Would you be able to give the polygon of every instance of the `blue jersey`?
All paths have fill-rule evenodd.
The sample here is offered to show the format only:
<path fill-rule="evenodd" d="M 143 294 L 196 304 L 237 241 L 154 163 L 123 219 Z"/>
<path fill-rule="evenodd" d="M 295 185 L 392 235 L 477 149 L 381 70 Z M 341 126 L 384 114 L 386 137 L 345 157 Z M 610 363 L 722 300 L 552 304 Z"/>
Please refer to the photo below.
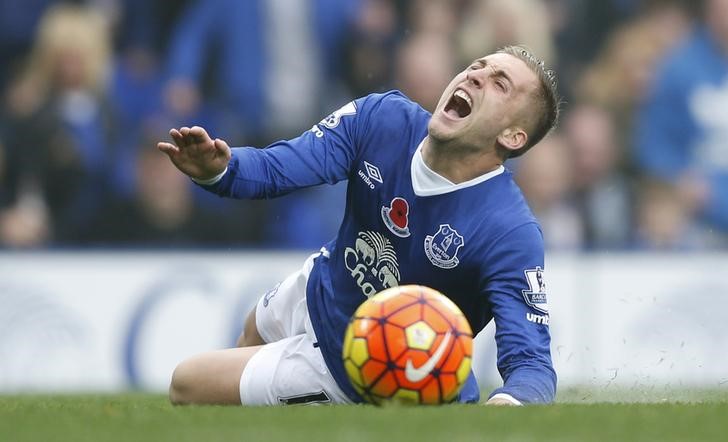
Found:
<path fill-rule="evenodd" d="M 450 191 L 418 195 L 413 186 L 413 158 L 427 133 L 430 114 L 398 92 L 369 95 L 346 105 L 296 139 L 275 143 L 265 149 L 235 148 L 226 175 L 208 189 L 220 195 L 241 198 L 272 198 L 303 187 L 348 180 L 347 203 L 344 218 L 336 239 L 326 245 L 316 261 L 307 285 L 307 307 L 324 359 L 338 384 L 354 401 L 362 401 L 348 381 L 341 358 L 343 336 L 351 315 L 366 298 L 385 288 L 406 284 L 422 284 L 443 292 L 460 307 L 476 333 L 494 318 L 496 323 L 497 364 L 505 384 L 493 393 L 506 393 L 523 403 L 551 402 L 555 396 L 556 376 L 551 363 L 547 304 L 543 279 L 544 249 L 540 228 L 508 170 L 502 168 L 468 184 L 456 186 Z M 477 385 L 472 378 L 461 394 L 461 400 L 472 401 L 478 398 Z"/>

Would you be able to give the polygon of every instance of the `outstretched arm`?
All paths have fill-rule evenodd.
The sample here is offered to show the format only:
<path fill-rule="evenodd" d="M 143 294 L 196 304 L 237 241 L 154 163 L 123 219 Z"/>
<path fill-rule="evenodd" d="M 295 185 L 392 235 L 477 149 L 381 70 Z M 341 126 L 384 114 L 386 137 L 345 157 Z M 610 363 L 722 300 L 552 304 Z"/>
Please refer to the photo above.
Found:
<path fill-rule="evenodd" d="M 383 94 L 375 94 L 350 102 L 334 112 L 300 136 L 290 140 L 278 141 L 262 149 L 250 147 L 229 147 L 225 141 L 211 138 L 202 128 L 196 127 L 169 131 L 175 144 L 163 142 L 158 144 L 158 148 L 168 154 L 173 163 L 183 172 L 191 177 L 205 189 L 220 196 L 242 199 L 274 198 L 296 190 L 326 183 L 333 184 L 349 178 L 353 165 L 359 156 L 359 150 L 366 146 L 371 127 L 382 124 L 385 118 L 381 117 L 373 122 L 373 114 L 386 115 L 388 111 L 401 109 L 402 95 L 394 92 Z"/>
<path fill-rule="evenodd" d="M 212 139 L 202 127 L 196 126 L 191 128 L 185 127 L 170 130 L 170 135 L 175 143 L 159 142 L 157 146 L 159 150 L 167 154 L 174 165 L 181 171 L 192 178 L 201 181 L 209 180 L 223 173 L 231 158 L 231 149 L 223 139 Z"/>
<path fill-rule="evenodd" d="M 492 251 L 496 265 L 484 270 L 484 289 L 488 296 L 496 327 L 496 343 L 498 351 L 498 369 L 504 381 L 503 387 L 496 389 L 490 396 L 488 403 L 508 401 L 514 404 L 547 403 L 554 401 L 556 386 L 556 375 L 551 362 L 548 304 L 546 300 L 546 287 L 544 281 L 544 263 L 543 240 L 539 228 L 534 224 L 526 224 L 514 229 L 498 242 L 499 246 Z"/>
<path fill-rule="evenodd" d="M 266 148 L 240 147 L 230 148 L 225 141 L 211 138 L 202 128 L 196 127 L 169 131 L 175 144 L 164 142 L 158 143 L 158 148 L 167 154 L 178 169 L 191 177 L 205 189 L 220 196 L 244 199 L 273 198 L 300 189 L 326 183 L 331 184 L 347 179 L 358 148 L 361 144 L 356 134 L 366 127 L 366 118 L 361 117 L 359 111 L 366 106 L 367 97 L 347 104 L 297 138 L 275 142 Z"/>

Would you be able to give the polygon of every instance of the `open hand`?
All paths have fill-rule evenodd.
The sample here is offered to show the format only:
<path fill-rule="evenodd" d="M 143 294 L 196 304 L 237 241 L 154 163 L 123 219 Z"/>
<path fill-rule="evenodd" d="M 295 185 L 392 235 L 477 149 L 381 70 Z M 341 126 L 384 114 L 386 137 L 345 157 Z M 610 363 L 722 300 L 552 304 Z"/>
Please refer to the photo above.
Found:
<path fill-rule="evenodd" d="M 178 129 L 171 129 L 169 133 L 175 143 L 159 142 L 157 146 L 159 150 L 167 154 L 174 165 L 185 174 L 195 179 L 204 180 L 217 176 L 225 170 L 231 157 L 231 151 L 229 145 L 223 140 L 218 138 L 213 141 L 204 128 L 197 126 L 191 128 L 185 127 Z"/>

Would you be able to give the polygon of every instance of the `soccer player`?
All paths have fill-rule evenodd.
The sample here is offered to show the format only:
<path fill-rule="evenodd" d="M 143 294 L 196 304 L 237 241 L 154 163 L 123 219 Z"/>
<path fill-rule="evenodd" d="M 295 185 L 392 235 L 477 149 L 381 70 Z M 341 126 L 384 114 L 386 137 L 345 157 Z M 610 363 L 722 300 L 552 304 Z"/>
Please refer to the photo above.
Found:
<path fill-rule="evenodd" d="M 551 363 L 548 307 L 544 281 L 544 249 L 541 229 L 503 162 L 523 154 L 551 131 L 559 116 L 555 75 L 523 47 L 508 47 L 476 60 L 449 83 L 432 115 L 397 91 L 366 96 L 342 107 L 296 139 L 274 143 L 266 148 L 230 148 L 224 140 L 211 138 L 201 126 L 169 131 L 174 143 L 160 142 L 157 147 L 183 172 L 212 193 L 235 198 L 271 198 L 305 187 L 348 179 L 347 207 L 337 237 L 305 261 L 304 266 L 263 296 L 246 320 L 238 348 L 207 352 L 183 361 L 173 372 L 169 398 L 175 403 L 267 405 L 316 402 L 353 403 L 362 401 L 348 381 L 341 358 L 344 332 L 352 313 L 368 297 L 388 287 L 413 283 L 429 286 L 447 295 L 461 308 L 476 333 L 494 318 L 496 327 L 497 365 L 505 384 L 490 394 L 487 404 L 551 403 L 555 394 L 556 376 Z M 461 402 L 479 402 L 478 386 L 472 374 L 458 397 Z"/>

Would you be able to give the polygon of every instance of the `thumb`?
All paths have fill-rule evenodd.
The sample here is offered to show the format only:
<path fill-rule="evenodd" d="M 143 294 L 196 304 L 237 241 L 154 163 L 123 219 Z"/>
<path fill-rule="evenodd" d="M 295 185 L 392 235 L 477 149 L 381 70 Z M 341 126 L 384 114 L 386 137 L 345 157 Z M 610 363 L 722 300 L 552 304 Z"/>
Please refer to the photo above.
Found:
<path fill-rule="evenodd" d="M 214 141 L 214 145 L 217 150 L 227 158 L 229 159 L 231 156 L 231 150 L 227 142 L 221 139 L 217 138 Z"/>

